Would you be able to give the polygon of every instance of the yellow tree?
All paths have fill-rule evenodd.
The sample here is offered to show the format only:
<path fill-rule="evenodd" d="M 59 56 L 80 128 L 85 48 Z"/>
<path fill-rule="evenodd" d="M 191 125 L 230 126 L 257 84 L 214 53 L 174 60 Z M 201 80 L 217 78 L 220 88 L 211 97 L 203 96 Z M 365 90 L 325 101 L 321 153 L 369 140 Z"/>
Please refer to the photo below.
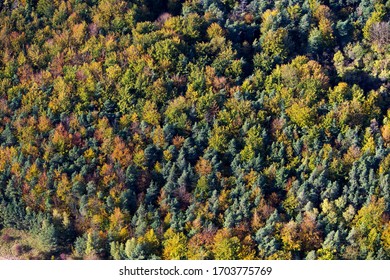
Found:
<path fill-rule="evenodd" d="M 165 232 L 164 236 L 163 247 L 163 258 L 169 260 L 169 259 L 174 260 L 179 260 L 186 259 L 187 245 L 187 239 L 183 232 L 177 233 L 171 228 L 170 228 Z"/>
<path fill-rule="evenodd" d="M 213 256 L 214 254 L 214 259 L 219 260 L 232 260 L 239 259 L 240 251 L 240 240 L 235 236 L 231 237 L 231 234 L 230 234 L 228 229 L 220 229 L 216 234 L 214 238 L 214 243 L 212 248 Z"/>
<path fill-rule="evenodd" d="M 381 236 L 384 230 L 384 226 L 383 217 L 385 209 L 385 202 L 383 198 L 377 199 L 376 197 L 372 197 L 371 202 L 367 205 L 363 206 L 358 212 L 354 219 L 353 218 L 352 224 L 356 231 L 355 240 L 359 245 L 361 252 L 371 254 L 379 249 Z M 386 229 L 385 233 L 382 237 L 382 242 L 386 243 L 387 238 L 387 234 L 388 229 Z"/>

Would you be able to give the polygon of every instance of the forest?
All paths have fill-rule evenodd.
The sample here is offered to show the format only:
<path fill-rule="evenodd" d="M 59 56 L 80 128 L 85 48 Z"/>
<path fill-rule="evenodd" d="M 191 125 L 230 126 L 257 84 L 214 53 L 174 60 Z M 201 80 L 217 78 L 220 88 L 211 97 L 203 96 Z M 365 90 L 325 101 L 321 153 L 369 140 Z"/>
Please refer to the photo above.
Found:
<path fill-rule="evenodd" d="M 167 0 L 163 1 L 147 0 L 0 0 L 0 259 L 109 259 L 278 260 L 390 259 L 390 0 Z"/>

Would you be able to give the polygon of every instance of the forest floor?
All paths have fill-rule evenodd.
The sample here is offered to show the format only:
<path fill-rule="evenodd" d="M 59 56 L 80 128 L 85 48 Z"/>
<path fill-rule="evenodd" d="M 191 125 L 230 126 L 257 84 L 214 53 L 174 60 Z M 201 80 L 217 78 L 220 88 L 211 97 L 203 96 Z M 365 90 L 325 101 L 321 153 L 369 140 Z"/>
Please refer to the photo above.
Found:
<path fill-rule="evenodd" d="M 8 228 L 0 230 L 0 260 L 15 260 L 22 259 L 20 260 L 35 259 L 43 259 L 46 253 L 42 250 L 40 248 L 39 240 L 27 232 Z"/>

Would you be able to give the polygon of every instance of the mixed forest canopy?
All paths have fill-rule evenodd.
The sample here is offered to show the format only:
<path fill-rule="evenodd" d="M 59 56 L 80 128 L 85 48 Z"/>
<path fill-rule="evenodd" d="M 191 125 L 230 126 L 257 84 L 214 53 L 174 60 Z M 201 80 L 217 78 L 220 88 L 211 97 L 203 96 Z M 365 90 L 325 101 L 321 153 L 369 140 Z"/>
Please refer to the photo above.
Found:
<path fill-rule="evenodd" d="M 165 1 L 143 0 L 69 0 L 0 0 L 0 258 L 111 259 L 390 259 L 390 1 L 382 0 L 241 0 L 171 0 Z"/>

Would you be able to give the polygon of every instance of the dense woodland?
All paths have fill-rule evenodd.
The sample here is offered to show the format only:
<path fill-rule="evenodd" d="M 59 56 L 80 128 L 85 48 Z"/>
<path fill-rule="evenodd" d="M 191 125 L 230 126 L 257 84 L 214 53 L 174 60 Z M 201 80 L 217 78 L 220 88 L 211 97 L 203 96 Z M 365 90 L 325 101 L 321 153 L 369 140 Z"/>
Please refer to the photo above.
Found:
<path fill-rule="evenodd" d="M 217 0 L 158 1 L 150 0 L 69 0 L 0 0 L 0 245 L 0 258 L 107 259 L 390 259 L 390 0 L 255 0 L 251 1 Z"/>

